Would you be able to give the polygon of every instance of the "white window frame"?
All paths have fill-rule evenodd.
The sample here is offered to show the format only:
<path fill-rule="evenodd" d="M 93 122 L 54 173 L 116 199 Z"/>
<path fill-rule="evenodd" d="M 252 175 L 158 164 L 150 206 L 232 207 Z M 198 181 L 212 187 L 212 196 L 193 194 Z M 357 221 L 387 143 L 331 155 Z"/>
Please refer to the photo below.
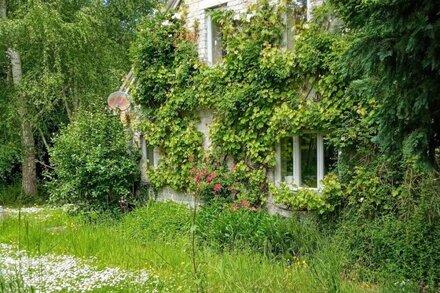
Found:
<path fill-rule="evenodd" d="M 305 188 L 315 190 L 321 190 L 323 186 L 321 182 L 324 178 L 325 169 L 324 146 L 323 134 L 310 133 L 316 135 L 317 151 L 317 188 L 313 187 L 304 187 L 300 185 L 302 180 L 301 175 L 301 157 L 300 140 L 300 136 L 296 135 L 292 136 L 293 144 L 292 156 L 293 164 L 293 180 L 292 184 L 286 184 L 290 189 L 295 190 Z M 281 174 L 281 144 L 279 143 L 276 149 L 276 159 L 275 182 L 278 185 L 284 183 Z"/>

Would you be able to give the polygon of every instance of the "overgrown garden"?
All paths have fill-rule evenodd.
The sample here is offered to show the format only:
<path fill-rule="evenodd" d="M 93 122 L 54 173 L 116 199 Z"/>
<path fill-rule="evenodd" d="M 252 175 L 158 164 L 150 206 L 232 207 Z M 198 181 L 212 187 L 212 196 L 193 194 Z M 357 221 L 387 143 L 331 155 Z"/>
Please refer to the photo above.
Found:
<path fill-rule="evenodd" d="M 14 230 L 27 224 L 11 218 L 0 225 L 5 234 L 0 241 L 26 242 L 30 251 L 35 249 L 29 239 L 37 239 L 47 253 L 51 243 L 60 243 L 59 252 L 88 257 L 102 253 L 104 265 L 112 264 L 110 252 L 147 257 L 171 285 L 168 289 L 231 292 L 235 290 L 279 292 L 286 288 L 293 291 L 364 292 L 437 292 L 440 287 L 440 87 L 439 55 L 440 21 L 435 1 L 389 1 L 331 0 L 314 10 L 312 22 L 297 22 L 294 29 L 294 47 L 288 50 L 282 46 L 286 3 L 275 5 L 263 0 L 249 7 L 247 12 L 239 15 L 227 10 L 214 12 L 211 17 L 220 25 L 225 53 L 221 65 L 207 66 L 197 54 L 198 23 L 187 24 L 185 5 L 179 11 L 151 10 L 153 4 L 121 8 L 117 2 L 102 6 L 85 1 L 67 12 L 63 1 L 36 2 L 27 7 L 11 1 L 8 15 L 12 20 L 0 21 L 0 49 L 13 48 L 23 54 L 23 79 L 19 85 L 12 83 L 9 69 L 0 78 L 0 113 L 2 137 L 0 153 L 0 205 L 11 203 L 20 169 L 20 161 L 27 162 L 23 134 L 13 130 L 31 122 L 41 188 L 52 204 L 73 203 L 82 216 L 60 216 L 62 220 L 81 227 L 85 243 L 71 248 L 62 237 L 77 233 L 66 229 L 58 240 L 42 230 L 29 230 L 31 237 L 14 236 Z M 276 146 L 283 138 L 311 131 L 325 133 L 324 140 L 337 151 L 337 164 L 324 178 L 322 190 L 300 189 L 293 192 L 288 186 L 272 184 L 271 173 L 276 164 Z M 129 215 L 118 215 L 117 202 L 123 196 L 139 206 L 146 204 L 135 191 L 138 187 L 137 152 L 129 142 L 134 132 L 141 132 L 148 144 L 161 150 L 158 167 L 147 170 L 153 192 L 169 186 L 206 203 L 194 211 L 171 204 L 150 204 Z M 132 91 L 133 110 L 129 128 L 124 129 L 115 116 L 104 110 L 102 97 L 118 86 L 117 73 L 128 69 L 132 62 L 136 78 Z M 215 116 L 209 134 L 213 144 L 208 152 L 203 150 L 203 135 L 197 129 L 200 110 L 211 109 Z M 130 252 L 116 248 L 106 253 L 104 243 L 93 249 L 91 231 L 101 231 L 103 237 L 121 243 L 130 242 Z M 288 219 L 267 214 L 265 206 L 270 195 L 276 202 L 296 212 Z M 41 28 L 51 33 L 44 41 L 33 31 Z M 274 278 L 266 283 L 261 276 L 274 270 Z M 13 112 L 18 106 L 27 108 L 27 114 Z M 134 269 L 144 265 L 128 261 L 127 267 Z M 114 265 L 124 265 L 124 258 L 116 256 Z M 39 25 L 26 31 L 28 21 Z M 20 36 L 19 41 L 10 41 L 13 34 Z M 79 27 L 82 38 L 72 32 Z M 226 270 L 243 270 L 236 275 Z M 90 42 L 95 50 L 94 56 L 89 50 Z M 27 201 L 30 197 L 22 194 L 18 197 Z M 0 64 L 9 64 L 7 59 L 0 59 Z M 145 12 L 141 21 L 139 6 Z M 216 260 L 222 265 L 209 265 Z M 74 16 L 72 23 L 65 19 Z"/>

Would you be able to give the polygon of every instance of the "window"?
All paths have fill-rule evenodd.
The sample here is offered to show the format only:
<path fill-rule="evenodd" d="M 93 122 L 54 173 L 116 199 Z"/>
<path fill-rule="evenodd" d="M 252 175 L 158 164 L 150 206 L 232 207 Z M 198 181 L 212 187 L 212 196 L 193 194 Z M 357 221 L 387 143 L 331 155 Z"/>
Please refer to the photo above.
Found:
<path fill-rule="evenodd" d="M 291 0 L 286 6 L 285 23 L 285 27 L 283 35 L 283 47 L 289 50 L 293 50 L 294 44 L 294 38 L 295 30 L 301 27 L 303 23 L 307 20 L 308 5 L 310 1 L 304 0 Z"/>
<path fill-rule="evenodd" d="M 283 35 L 283 47 L 288 50 L 292 50 L 294 46 L 294 36 L 295 30 L 300 29 L 304 23 L 310 21 L 312 17 L 313 6 L 322 3 L 322 1 L 316 0 L 289 0 L 286 6 L 285 23 L 285 29 Z"/>
<path fill-rule="evenodd" d="M 147 169 L 151 167 L 155 167 L 156 166 L 155 157 L 157 157 L 155 154 L 154 147 L 149 145 L 148 144 L 144 139 L 142 142 L 141 150 L 142 154 L 142 161 L 145 167 L 145 169 Z"/>
<path fill-rule="evenodd" d="M 295 187 L 320 188 L 320 181 L 324 178 L 324 174 L 333 170 L 336 163 L 337 155 L 334 148 L 326 142 L 321 134 L 304 134 L 304 135 L 285 138 L 281 140 L 277 151 L 278 155 L 276 173 L 276 180 Z"/>
<path fill-rule="evenodd" d="M 224 53 L 222 45 L 222 35 L 220 26 L 213 18 L 210 12 L 211 10 L 207 10 L 207 60 L 209 65 L 217 65 L 222 61 Z"/>

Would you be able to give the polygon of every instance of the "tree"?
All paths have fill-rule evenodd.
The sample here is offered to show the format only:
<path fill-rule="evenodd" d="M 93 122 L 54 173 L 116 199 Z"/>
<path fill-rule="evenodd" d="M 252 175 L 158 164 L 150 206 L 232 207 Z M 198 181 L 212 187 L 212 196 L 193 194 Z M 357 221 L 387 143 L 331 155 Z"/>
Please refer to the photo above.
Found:
<path fill-rule="evenodd" d="M 37 182 L 35 156 L 35 143 L 33 135 L 32 125 L 28 113 L 26 96 L 22 93 L 17 94 L 17 108 L 21 123 L 22 162 L 22 186 L 24 194 L 33 196 L 37 194 Z M 7 53 L 11 62 L 11 73 L 14 86 L 18 88 L 21 84 L 22 76 L 23 75 L 22 70 L 21 57 L 18 51 L 13 48 L 8 48 Z M 0 15 L 4 21 L 7 17 L 7 13 L 6 0 L 0 0 Z"/>
<path fill-rule="evenodd" d="M 26 194 L 36 194 L 37 171 L 42 169 L 36 167 L 34 162 L 41 162 L 43 167 L 48 164 L 48 149 L 51 143 L 51 137 L 65 124 L 74 119 L 79 108 L 91 109 L 104 107 L 105 97 L 119 87 L 120 80 L 130 68 L 128 49 L 135 30 L 135 26 L 142 13 L 147 13 L 151 7 L 151 2 L 138 0 L 122 1 L 96 1 L 82 0 L 76 1 L 64 0 L 34 1 L 0 0 L 0 12 L 4 19 L 0 23 L 0 48 L 8 48 L 12 78 L 7 74 L 1 78 L 15 84 L 13 90 L 8 90 L 10 101 L 14 106 L 9 115 L 15 116 L 22 126 L 21 131 L 23 171 L 23 189 Z M 6 20 L 6 3 L 8 8 Z"/>
<path fill-rule="evenodd" d="M 376 97 L 380 107 L 376 118 L 379 124 L 379 133 L 376 140 L 389 151 L 402 154 L 406 161 L 427 162 L 439 169 L 439 164 L 436 160 L 435 154 L 440 145 L 440 54 L 440 15 L 438 11 L 438 1 L 432 0 L 410 1 L 403 0 L 375 1 L 351 0 L 330 0 L 335 7 L 338 17 L 342 19 L 354 38 L 354 43 L 347 57 L 351 66 L 352 70 L 365 77 L 357 82 L 367 88 L 370 95 Z"/>

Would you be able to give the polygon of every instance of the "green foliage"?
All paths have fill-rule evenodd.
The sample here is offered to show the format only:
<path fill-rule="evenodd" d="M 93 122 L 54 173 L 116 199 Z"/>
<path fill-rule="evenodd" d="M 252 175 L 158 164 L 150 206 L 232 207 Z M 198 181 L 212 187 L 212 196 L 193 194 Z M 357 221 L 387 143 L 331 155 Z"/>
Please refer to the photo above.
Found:
<path fill-rule="evenodd" d="M 135 212 L 126 216 L 123 220 L 124 229 L 131 238 L 147 241 L 149 239 L 153 239 L 163 241 L 172 241 L 172 240 L 182 236 L 188 235 L 191 224 L 191 212 L 189 208 L 183 205 L 172 203 L 149 202 L 146 206 L 141 208 Z"/>
<path fill-rule="evenodd" d="M 152 2 L 141 0 L 113 1 L 63 0 L 34 1 L 6 0 L 7 20 L 0 19 L 0 184 L 10 183 L 21 161 L 21 122 L 29 121 L 33 130 L 37 157 L 37 174 L 41 175 L 49 163 L 47 149 L 53 135 L 59 131 L 62 126 L 73 119 L 80 108 L 93 109 L 104 103 L 102 98 L 120 86 L 120 79 L 130 68 L 128 49 L 135 33 L 135 26 L 144 14 L 151 12 Z M 19 86 L 11 87 L 10 61 L 4 54 L 9 47 L 21 54 L 22 79 Z"/>
<path fill-rule="evenodd" d="M 301 222 L 294 218 L 287 219 L 279 216 L 270 215 L 265 211 L 251 207 L 249 202 L 244 201 L 239 204 L 230 204 L 219 201 L 214 204 L 203 207 L 197 218 L 197 234 L 200 238 L 202 242 L 221 250 L 250 249 L 267 255 L 278 256 L 297 256 L 304 255 L 313 251 L 319 239 L 319 233 L 313 222 L 309 221 Z"/>
<path fill-rule="evenodd" d="M 435 157 L 435 151 L 440 145 L 439 135 L 440 131 L 440 99 L 438 94 L 440 90 L 439 78 L 440 58 L 437 53 L 440 49 L 438 39 L 440 31 L 437 2 L 433 0 L 415 1 L 409 1 L 401 0 L 391 1 L 331 0 L 336 10 L 336 15 L 343 20 L 347 29 L 353 36 L 353 44 L 347 54 L 346 63 L 356 74 L 360 74 L 359 80 L 366 85 L 365 98 L 374 97 L 378 102 L 378 111 L 374 118 L 379 127 L 376 141 L 391 151 L 400 154 L 416 156 L 417 162 L 423 163 L 428 162 L 437 167 Z M 407 140 L 411 140 L 411 144 L 417 148 L 409 147 Z"/>
<path fill-rule="evenodd" d="M 223 162 L 223 164 L 209 157 L 205 157 L 204 159 L 196 163 L 190 171 L 192 177 L 190 189 L 194 191 L 194 195 L 198 198 L 202 199 L 207 204 L 214 200 L 221 200 L 230 202 L 235 201 L 240 202 L 244 200 L 248 200 L 255 205 L 260 205 L 264 203 L 263 199 L 257 191 L 262 189 L 261 185 L 265 182 L 265 174 L 257 169 L 253 169 L 246 165 L 240 163 L 229 166 Z"/>
<path fill-rule="evenodd" d="M 82 111 L 73 122 L 66 127 L 54 140 L 54 145 L 50 150 L 51 161 L 54 171 L 47 174 L 51 180 L 48 184 L 51 200 L 58 203 L 74 203 L 85 209 L 117 209 L 119 198 L 130 196 L 134 183 L 137 179 L 138 172 L 136 163 L 137 155 L 135 151 L 129 144 L 130 139 L 120 122 L 115 116 L 106 113 Z"/>
<path fill-rule="evenodd" d="M 267 173 L 275 164 L 275 146 L 280 138 L 312 129 L 319 130 L 326 129 L 332 142 L 342 147 L 351 146 L 359 141 L 368 139 L 371 133 L 371 127 L 366 127 L 372 101 L 364 102 L 359 98 L 345 97 L 345 88 L 348 83 L 345 68 L 339 66 L 344 48 L 348 46 L 344 36 L 328 32 L 315 25 L 309 30 L 305 29 L 298 34 L 295 52 L 281 49 L 281 33 L 283 29 L 283 6 L 275 7 L 264 1 L 250 7 L 247 15 L 240 15 L 238 20 L 231 11 L 214 12 L 213 17 L 221 25 L 226 55 L 220 65 L 210 67 L 199 62 L 194 44 L 198 34 L 186 30 L 184 18 L 159 13 L 146 19 L 139 27 L 139 37 L 132 49 L 137 77 L 135 100 L 144 114 L 140 116 L 139 127 L 150 144 L 159 147 L 162 153 L 161 161 L 157 170 L 149 170 L 152 181 L 157 188 L 167 186 L 186 191 L 193 178 L 190 172 L 202 159 L 201 148 L 202 137 L 195 128 L 199 112 L 207 108 L 213 110 L 215 119 L 210 128 L 210 138 L 212 142 L 212 158 L 223 167 L 230 158 L 235 162 L 241 178 L 237 179 L 244 186 L 236 196 L 259 204 L 264 203 L 268 190 Z M 318 95 L 317 100 L 310 97 L 310 87 L 316 88 Z M 353 124 L 358 129 L 345 129 L 342 125 Z M 336 137 L 346 137 L 342 144 Z"/>
<path fill-rule="evenodd" d="M 439 246 L 440 224 L 439 226 L 440 210 L 439 202 L 440 196 L 438 175 L 423 174 L 418 177 L 414 177 L 403 185 L 400 212 L 396 214 L 388 213 L 373 217 L 366 217 L 352 209 L 347 211 L 343 220 L 338 226 L 335 239 L 349 251 L 352 264 L 357 263 L 361 277 L 374 277 L 376 281 L 381 278 L 381 274 L 392 275 L 403 280 L 415 280 L 423 287 L 428 284 L 432 291 L 440 285 L 440 273 L 438 263 L 440 259 Z"/>
<path fill-rule="evenodd" d="M 315 211 L 321 215 L 335 211 L 335 208 L 341 204 L 343 196 L 344 196 L 341 185 L 338 181 L 336 175 L 332 173 L 326 176 L 322 181 L 323 186 L 322 190 L 317 190 L 304 188 L 293 191 L 287 186 L 283 184 L 279 187 L 271 186 L 271 192 L 277 202 L 285 205 L 291 209 L 295 210 L 310 211 Z"/>
<path fill-rule="evenodd" d="M 20 161 L 21 153 L 20 143 L 20 138 L 18 134 L 19 125 L 17 120 L 11 112 L 13 111 L 13 106 L 9 98 L 8 93 L 9 88 L 0 79 L 0 186 L 11 183 L 16 175 L 14 171 L 15 167 Z M 0 68 L 2 67 L 2 63 L 0 59 Z"/>

